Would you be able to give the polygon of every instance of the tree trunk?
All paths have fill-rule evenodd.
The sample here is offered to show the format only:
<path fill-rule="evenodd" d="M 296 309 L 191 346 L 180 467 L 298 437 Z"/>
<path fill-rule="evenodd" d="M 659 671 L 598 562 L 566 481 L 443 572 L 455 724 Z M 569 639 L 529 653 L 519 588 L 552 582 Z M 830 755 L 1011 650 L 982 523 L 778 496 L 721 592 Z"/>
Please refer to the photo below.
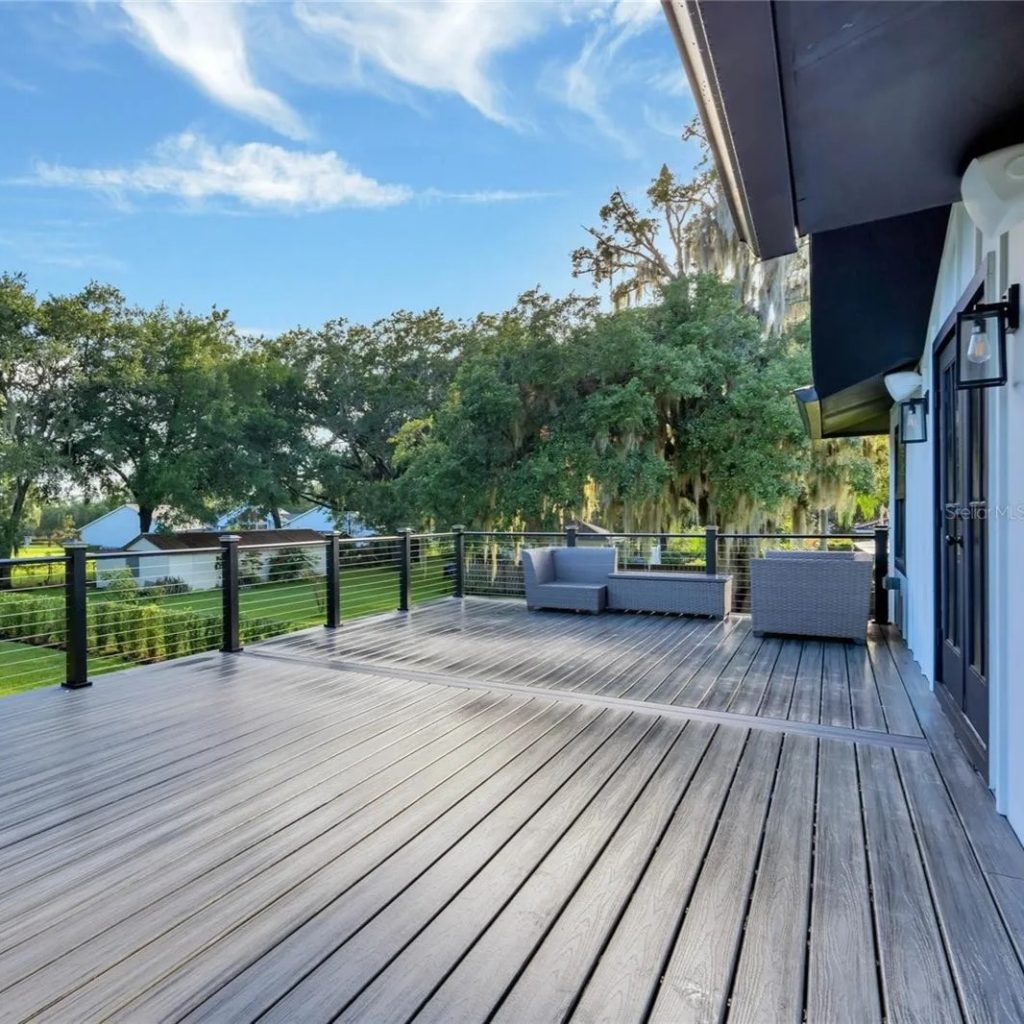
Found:
<path fill-rule="evenodd" d="M 154 509 L 140 504 L 138 509 L 140 528 L 140 533 L 149 533 L 151 529 Z"/>
<path fill-rule="evenodd" d="M 15 549 L 20 545 L 22 524 L 26 502 L 31 482 L 26 480 L 18 480 L 15 486 L 14 498 L 9 515 L 7 527 L 3 532 L 3 549 L 0 553 L 0 557 L 11 558 Z M 0 566 L 0 590 L 10 590 L 13 586 L 12 566 Z"/>
<path fill-rule="evenodd" d="M 270 511 L 274 529 L 279 530 L 282 528 L 282 520 L 280 511 L 277 507 L 273 507 Z"/>

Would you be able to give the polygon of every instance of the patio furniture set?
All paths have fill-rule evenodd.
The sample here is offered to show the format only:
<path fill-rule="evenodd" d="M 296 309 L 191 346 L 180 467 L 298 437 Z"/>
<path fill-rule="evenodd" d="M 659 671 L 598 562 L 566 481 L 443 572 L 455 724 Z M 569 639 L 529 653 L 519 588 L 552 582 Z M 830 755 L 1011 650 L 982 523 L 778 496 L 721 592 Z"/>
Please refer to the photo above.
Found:
<path fill-rule="evenodd" d="M 723 619 L 732 608 L 733 575 L 678 572 L 619 571 L 616 547 L 544 547 L 522 552 L 527 605 L 530 610 L 548 609 L 569 610 L 597 614 L 606 610 L 655 612 Z M 870 610 L 871 558 L 859 552 L 771 551 L 750 561 L 751 625 L 755 635 L 774 634 L 844 638 L 863 644 Z"/>

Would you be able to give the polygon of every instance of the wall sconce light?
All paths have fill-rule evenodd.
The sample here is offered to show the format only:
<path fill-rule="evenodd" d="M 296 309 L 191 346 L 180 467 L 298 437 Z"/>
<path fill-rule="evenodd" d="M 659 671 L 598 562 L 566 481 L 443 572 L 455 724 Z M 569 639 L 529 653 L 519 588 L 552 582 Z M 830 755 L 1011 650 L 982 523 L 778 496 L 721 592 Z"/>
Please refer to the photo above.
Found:
<path fill-rule="evenodd" d="M 957 315 L 957 339 L 956 386 L 963 389 L 1003 386 L 1007 380 L 1006 351 L 1006 334 L 1019 328 L 1020 285 L 1011 286 L 1002 302 L 978 305 Z"/>
<path fill-rule="evenodd" d="M 883 379 L 884 385 L 895 403 L 900 403 L 920 392 L 923 382 L 922 375 L 914 371 L 899 371 L 886 374 Z"/>
<path fill-rule="evenodd" d="M 927 440 L 927 422 L 928 400 L 927 394 L 921 397 L 908 399 L 899 405 L 899 439 L 903 444 L 922 443 Z"/>
<path fill-rule="evenodd" d="M 1024 221 L 1024 145 L 1018 144 L 989 153 L 972 160 L 962 178 L 961 193 L 967 212 L 977 227 L 988 237 L 993 239 Z"/>

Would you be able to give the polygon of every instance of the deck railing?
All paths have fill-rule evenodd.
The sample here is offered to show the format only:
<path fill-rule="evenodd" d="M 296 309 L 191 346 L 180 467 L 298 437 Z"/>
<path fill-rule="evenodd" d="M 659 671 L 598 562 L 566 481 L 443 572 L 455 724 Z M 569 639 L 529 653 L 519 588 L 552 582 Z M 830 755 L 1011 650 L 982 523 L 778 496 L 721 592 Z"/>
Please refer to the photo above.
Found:
<path fill-rule="evenodd" d="M 237 535 L 211 536 L 207 548 L 91 553 L 83 543 L 67 544 L 64 554 L 0 560 L 7 588 L 0 591 L 0 694 L 57 681 L 70 688 L 85 687 L 104 672 L 215 650 L 236 652 L 247 644 L 318 625 L 336 628 L 347 618 L 410 608 L 441 597 L 481 596 L 510 598 L 524 596 L 522 552 L 530 547 L 616 545 L 620 564 L 633 570 L 726 573 L 733 577 L 733 612 L 749 611 L 750 562 L 772 548 L 855 548 L 874 554 L 874 601 L 883 622 L 886 605 L 883 583 L 887 568 L 887 534 L 725 534 L 712 527 L 694 533 L 583 533 L 571 526 L 560 532 L 471 532 L 458 525 L 449 532 L 418 534 L 406 529 L 393 536 L 353 538 L 328 533 L 323 540 L 243 545 Z"/>

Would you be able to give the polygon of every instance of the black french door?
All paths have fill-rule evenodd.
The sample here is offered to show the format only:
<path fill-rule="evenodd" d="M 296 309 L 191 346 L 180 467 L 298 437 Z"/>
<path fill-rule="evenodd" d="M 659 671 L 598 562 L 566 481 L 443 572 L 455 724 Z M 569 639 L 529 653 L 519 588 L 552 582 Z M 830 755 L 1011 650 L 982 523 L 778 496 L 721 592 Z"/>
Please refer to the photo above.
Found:
<path fill-rule="evenodd" d="M 938 590 L 938 634 L 937 683 L 942 699 L 977 766 L 987 772 L 988 725 L 987 490 L 985 389 L 956 389 L 955 341 L 950 338 L 938 353 L 935 416 L 937 440 L 937 486 L 940 508 L 937 542 Z"/>

